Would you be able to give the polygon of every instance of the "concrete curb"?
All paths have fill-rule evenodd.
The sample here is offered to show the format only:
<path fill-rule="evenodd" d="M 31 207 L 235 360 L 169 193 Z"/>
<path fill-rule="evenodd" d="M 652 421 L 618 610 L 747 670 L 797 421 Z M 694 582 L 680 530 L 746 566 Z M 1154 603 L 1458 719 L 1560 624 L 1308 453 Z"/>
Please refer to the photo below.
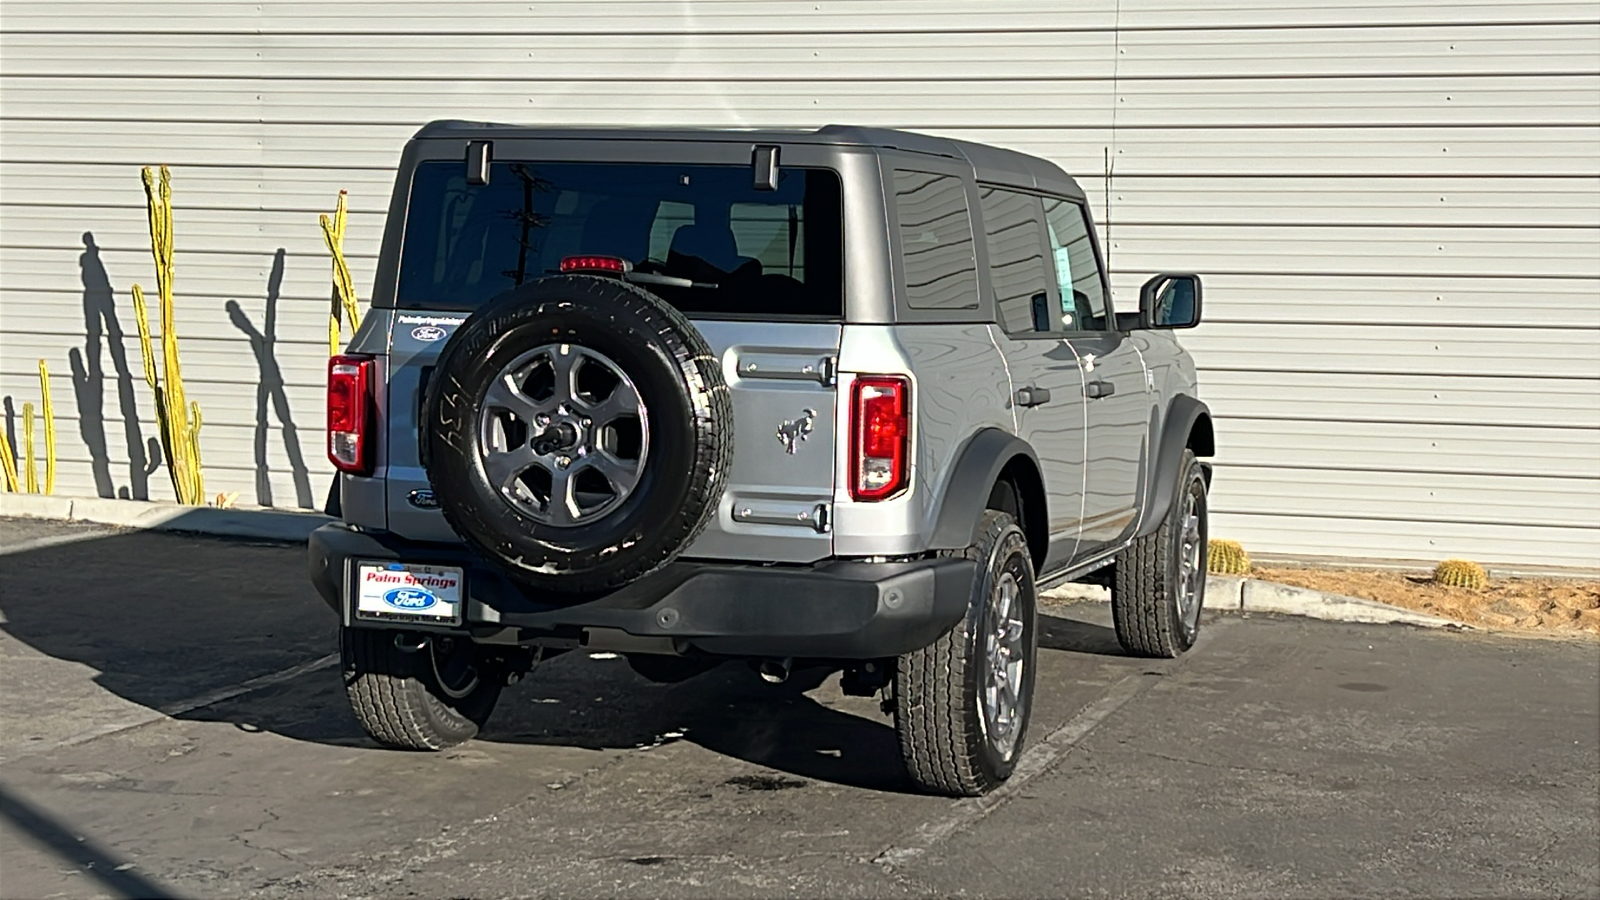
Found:
<path fill-rule="evenodd" d="M 1207 576 L 1206 608 L 1229 612 L 1286 614 L 1340 622 L 1379 624 L 1408 624 L 1424 627 L 1471 629 L 1470 625 L 1454 620 L 1425 614 L 1375 601 L 1250 578 L 1223 576 Z"/>
<path fill-rule="evenodd" d="M 1208 575 L 1205 604 L 1207 610 L 1231 613 L 1268 613 L 1298 616 L 1338 622 L 1376 624 L 1405 624 L 1433 628 L 1453 628 L 1471 630 L 1472 626 L 1450 619 L 1429 615 L 1374 601 L 1250 578 Z M 1083 600 L 1109 601 L 1109 591 L 1089 585 L 1064 585 L 1046 592 L 1047 596 Z"/>
<path fill-rule="evenodd" d="M 334 520 L 319 513 L 259 508 L 222 509 L 211 507 L 193 507 L 159 501 L 139 501 L 97 498 L 73 498 L 37 495 L 0 493 L 0 516 L 28 517 L 87 522 L 135 529 L 185 532 L 286 542 L 304 542 L 314 529 Z"/>

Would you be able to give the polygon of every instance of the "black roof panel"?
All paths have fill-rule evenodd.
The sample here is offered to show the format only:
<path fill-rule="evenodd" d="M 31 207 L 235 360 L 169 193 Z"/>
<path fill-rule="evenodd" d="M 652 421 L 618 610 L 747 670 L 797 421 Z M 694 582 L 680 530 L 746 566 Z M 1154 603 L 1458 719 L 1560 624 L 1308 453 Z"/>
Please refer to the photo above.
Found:
<path fill-rule="evenodd" d="M 815 130 L 795 129 L 575 128 L 516 125 L 441 119 L 423 126 L 414 136 L 419 139 L 482 139 L 728 142 L 810 144 L 890 149 L 967 160 L 974 168 L 978 180 L 1036 189 L 1082 198 L 1084 193 L 1068 174 L 1050 161 L 1014 151 L 982 144 L 893 129 L 831 124 Z"/>

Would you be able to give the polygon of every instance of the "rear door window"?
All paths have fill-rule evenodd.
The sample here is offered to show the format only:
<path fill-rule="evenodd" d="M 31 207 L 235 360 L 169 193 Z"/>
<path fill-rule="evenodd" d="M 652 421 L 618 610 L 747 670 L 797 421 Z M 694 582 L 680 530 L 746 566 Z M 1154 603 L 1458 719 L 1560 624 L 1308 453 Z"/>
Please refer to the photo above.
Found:
<path fill-rule="evenodd" d="M 776 191 L 755 190 L 748 166 L 586 163 L 495 162 L 487 185 L 468 185 L 460 161 L 421 162 L 414 174 L 400 266 L 398 306 L 416 308 L 472 309 L 506 290 L 558 272 L 562 258 L 579 255 L 612 255 L 629 261 L 636 271 L 687 279 L 695 286 L 644 285 L 686 314 L 713 317 L 766 317 L 839 318 L 842 314 L 842 215 L 839 177 L 827 169 L 783 168 Z"/>
<path fill-rule="evenodd" d="M 1059 305 L 1052 303 L 1049 288 L 1053 278 L 1047 256 L 1041 200 L 1036 196 L 980 184 L 979 189 L 991 284 L 994 289 L 998 322 L 1009 335 L 1060 331 Z"/>

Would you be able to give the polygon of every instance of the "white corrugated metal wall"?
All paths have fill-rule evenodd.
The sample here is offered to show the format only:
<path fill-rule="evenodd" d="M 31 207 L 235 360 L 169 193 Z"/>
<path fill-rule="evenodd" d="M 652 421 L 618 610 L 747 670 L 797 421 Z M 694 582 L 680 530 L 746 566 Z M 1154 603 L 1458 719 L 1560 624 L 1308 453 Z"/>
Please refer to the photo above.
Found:
<path fill-rule="evenodd" d="M 1592 2 L 1213 0 L 633 0 L 610 2 L 102 2 L 3 0 L 0 15 L 0 386 L 11 435 L 23 400 L 37 399 L 36 358 L 51 364 L 63 459 L 58 494 L 172 497 L 164 470 L 145 474 L 154 427 L 128 296 L 132 282 L 153 286 L 137 166 L 165 162 L 174 167 L 179 330 L 189 394 L 203 406 L 207 488 L 278 506 L 318 504 L 327 481 L 320 427 L 329 269 L 315 221 L 343 187 L 351 191 L 350 249 L 358 283 L 366 293 L 397 149 L 420 121 L 443 116 L 542 123 L 809 126 L 840 122 L 904 127 L 1017 147 L 1058 160 L 1094 197 L 1124 305 L 1143 276 L 1160 268 L 1206 275 L 1208 324 L 1183 338 L 1200 362 L 1221 445 L 1214 531 L 1259 551 L 1429 559 L 1445 556 L 1600 567 L 1600 8 Z"/>

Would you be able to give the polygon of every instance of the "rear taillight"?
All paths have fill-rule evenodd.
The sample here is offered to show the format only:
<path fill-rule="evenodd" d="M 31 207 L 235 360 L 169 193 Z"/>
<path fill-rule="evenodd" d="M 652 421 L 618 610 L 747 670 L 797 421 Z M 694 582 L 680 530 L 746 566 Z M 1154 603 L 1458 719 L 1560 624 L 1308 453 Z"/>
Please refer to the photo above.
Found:
<path fill-rule="evenodd" d="M 333 356 L 329 361 L 327 399 L 327 450 L 330 461 L 342 472 L 359 475 L 371 475 L 371 441 L 369 435 L 372 375 L 375 363 L 373 357 L 352 355 Z"/>
<path fill-rule="evenodd" d="M 851 497 L 867 501 L 884 499 L 902 490 L 908 481 L 910 421 L 909 382 L 904 377 L 881 376 L 860 376 L 855 379 L 852 389 L 851 420 Z"/>

